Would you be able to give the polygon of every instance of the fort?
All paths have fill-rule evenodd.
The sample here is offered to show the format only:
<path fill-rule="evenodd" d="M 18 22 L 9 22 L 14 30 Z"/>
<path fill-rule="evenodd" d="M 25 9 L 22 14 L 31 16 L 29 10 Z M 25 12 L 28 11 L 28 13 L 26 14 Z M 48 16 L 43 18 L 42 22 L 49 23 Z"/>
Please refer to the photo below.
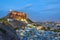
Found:
<path fill-rule="evenodd" d="M 13 18 L 17 20 L 26 19 L 27 19 L 27 17 L 25 13 L 23 12 L 11 11 L 9 11 L 9 14 L 8 14 L 10 18 Z"/>

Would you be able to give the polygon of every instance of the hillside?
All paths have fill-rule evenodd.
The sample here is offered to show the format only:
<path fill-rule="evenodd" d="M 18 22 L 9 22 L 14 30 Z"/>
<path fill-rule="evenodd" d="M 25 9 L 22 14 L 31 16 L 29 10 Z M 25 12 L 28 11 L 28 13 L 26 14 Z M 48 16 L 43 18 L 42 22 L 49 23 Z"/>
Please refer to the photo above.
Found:
<path fill-rule="evenodd" d="M 0 18 L 0 33 L 1 37 L 0 35 L 1 38 L 0 39 L 5 40 L 19 40 L 19 39 L 16 34 L 16 29 L 22 28 L 23 30 L 27 25 L 29 23 L 33 23 L 27 16 L 24 12 L 11 11 L 9 11 L 7 16 L 6 16 L 2 18 Z M 2 37 L 2 35 L 3 35 L 3 36 Z"/>

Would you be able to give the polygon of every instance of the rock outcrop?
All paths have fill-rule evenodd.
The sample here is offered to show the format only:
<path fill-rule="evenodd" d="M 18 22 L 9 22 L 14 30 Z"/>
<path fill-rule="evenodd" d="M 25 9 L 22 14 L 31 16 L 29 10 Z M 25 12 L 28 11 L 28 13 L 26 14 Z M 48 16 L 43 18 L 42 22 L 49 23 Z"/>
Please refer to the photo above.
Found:
<path fill-rule="evenodd" d="M 18 38 L 14 29 L 14 28 L 11 27 L 13 26 L 9 25 L 11 24 L 5 25 L 2 23 L 0 23 L 0 40 L 19 40 L 19 38 Z"/>

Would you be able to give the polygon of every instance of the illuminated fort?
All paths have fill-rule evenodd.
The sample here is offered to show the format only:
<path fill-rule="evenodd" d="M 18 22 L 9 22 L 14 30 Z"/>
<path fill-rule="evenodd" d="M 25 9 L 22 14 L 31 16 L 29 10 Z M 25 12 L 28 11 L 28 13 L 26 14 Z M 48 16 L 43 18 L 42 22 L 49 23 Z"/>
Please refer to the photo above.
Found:
<path fill-rule="evenodd" d="M 24 22 L 29 23 L 27 21 L 27 17 L 25 13 L 23 12 L 11 11 L 9 11 L 8 17 L 10 18 L 14 18 L 15 20 L 26 21 Z"/>

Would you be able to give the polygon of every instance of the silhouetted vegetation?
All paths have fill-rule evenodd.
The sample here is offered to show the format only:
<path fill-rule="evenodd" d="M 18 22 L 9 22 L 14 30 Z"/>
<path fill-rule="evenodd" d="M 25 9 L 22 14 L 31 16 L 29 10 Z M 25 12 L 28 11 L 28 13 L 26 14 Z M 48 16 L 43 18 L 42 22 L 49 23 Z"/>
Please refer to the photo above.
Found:
<path fill-rule="evenodd" d="M 3 18 L 0 18 L 0 22 L 4 24 L 5 25 L 9 24 L 8 23 L 8 21 Z"/>

